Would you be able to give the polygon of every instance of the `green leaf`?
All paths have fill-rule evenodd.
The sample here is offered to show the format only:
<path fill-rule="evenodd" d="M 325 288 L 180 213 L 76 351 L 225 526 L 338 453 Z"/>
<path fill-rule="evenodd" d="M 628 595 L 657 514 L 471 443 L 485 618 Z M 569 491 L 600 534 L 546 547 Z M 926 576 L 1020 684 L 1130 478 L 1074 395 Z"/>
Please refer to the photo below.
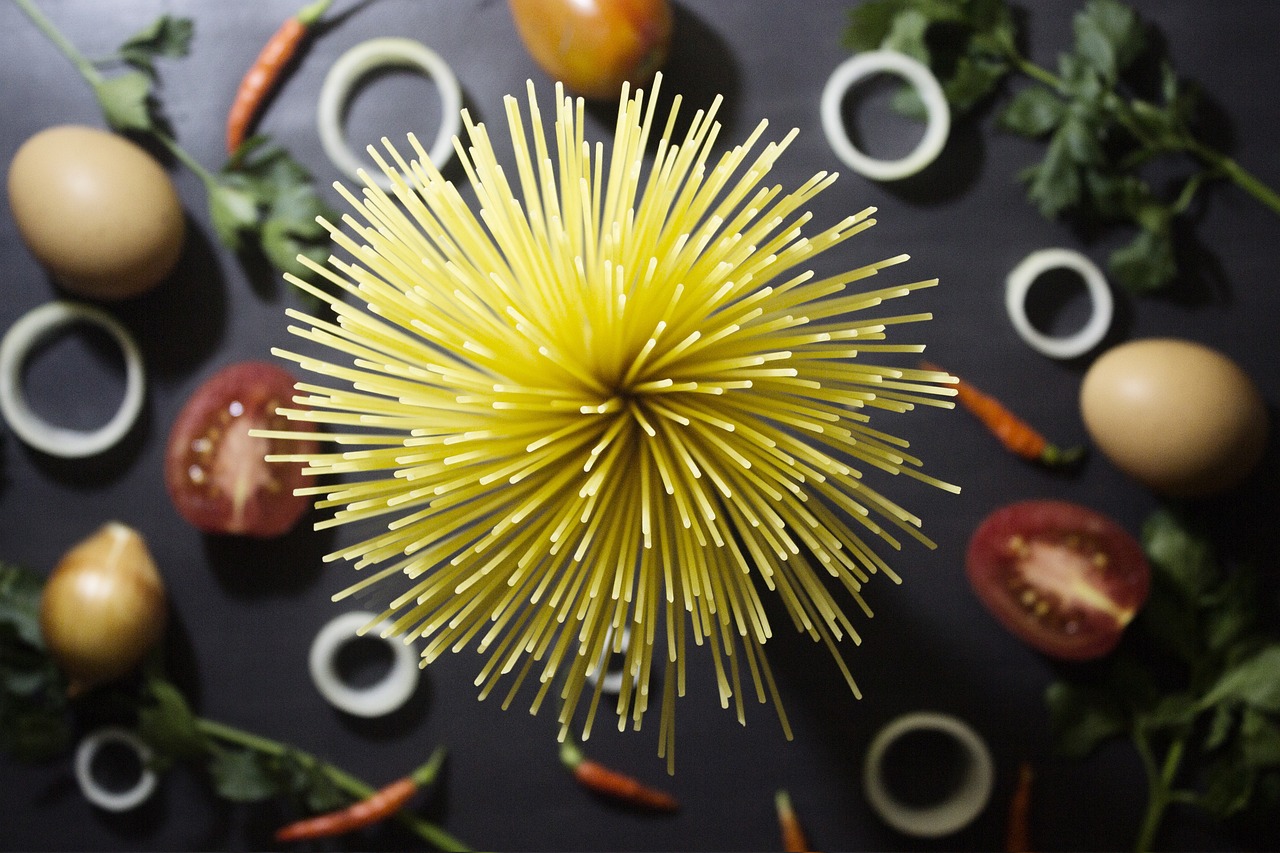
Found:
<path fill-rule="evenodd" d="M 277 796 L 284 792 L 277 776 L 269 765 L 267 759 L 260 753 L 245 749 L 218 749 L 212 755 L 208 767 L 216 791 L 221 797 L 234 802 L 257 802 Z"/>
<path fill-rule="evenodd" d="M 1180 692 L 1161 697 L 1152 710 L 1143 717 L 1144 726 L 1157 729 L 1187 729 L 1192 725 L 1201 711 L 1194 697 L 1187 693 Z"/>
<path fill-rule="evenodd" d="M 95 93 L 108 124 L 117 131 L 135 131 L 150 133 L 157 128 L 151 110 L 151 82 L 147 75 L 139 70 L 111 77 L 95 84 Z"/>
<path fill-rule="evenodd" d="M 982 57 L 966 56 L 959 59 L 953 74 L 943 85 L 944 93 L 949 104 L 955 113 L 963 114 L 969 111 L 994 91 L 1009 71 L 1007 64 Z"/>
<path fill-rule="evenodd" d="M 1224 705 L 1216 705 L 1213 710 L 1213 715 L 1204 739 L 1203 747 L 1206 752 L 1212 751 L 1221 747 L 1228 742 L 1235 730 L 1237 714 L 1234 708 Z"/>
<path fill-rule="evenodd" d="M 1075 54 L 1110 85 L 1114 84 L 1120 74 L 1143 50 L 1145 42 L 1142 26 L 1133 10 L 1116 0 L 1092 0 L 1074 18 Z"/>
<path fill-rule="evenodd" d="M 1053 219 L 1063 211 L 1076 205 L 1081 199 L 1081 181 L 1074 159 L 1071 155 L 1067 138 L 1061 128 L 1052 135 L 1044 158 L 1040 163 L 1023 171 L 1021 177 L 1027 184 L 1027 197 L 1040 211 L 1045 218 Z"/>
<path fill-rule="evenodd" d="M 998 119 L 999 126 L 1004 129 L 1031 138 L 1038 137 L 1057 128 L 1065 115 L 1065 106 L 1058 95 L 1046 87 L 1039 85 L 1033 85 L 1018 91 Z"/>
<path fill-rule="evenodd" d="M 1250 767 L 1271 767 L 1280 766 L 1280 722 L 1275 719 L 1252 708 L 1245 708 L 1242 714 L 1240 732 L 1242 757 L 1245 764 Z"/>
<path fill-rule="evenodd" d="M 1178 275 L 1171 232 L 1167 229 L 1158 232 L 1141 229 L 1130 243 L 1113 251 L 1109 258 L 1109 269 L 1113 276 L 1127 291 L 1137 294 L 1147 293 L 1160 289 L 1172 281 Z"/>
<path fill-rule="evenodd" d="M 162 15 L 148 26 L 125 41 L 117 51 L 118 56 L 125 62 L 154 78 L 155 72 L 153 60 L 158 57 L 182 57 L 188 54 L 194 31 L 194 24 L 191 19 Z"/>
<path fill-rule="evenodd" d="M 1262 648 L 1259 652 L 1226 670 L 1200 701 L 1201 707 L 1209 707 L 1219 703 L 1239 703 L 1255 709 L 1280 714 L 1280 643 L 1273 643 Z"/>
<path fill-rule="evenodd" d="M 1141 543 L 1154 569 L 1169 581 L 1187 602 L 1195 602 L 1216 583 L 1219 573 L 1209 539 L 1202 531 L 1194 528 L 1168 509 L 1158 509 L 1147 517 L 1141 529 Z"/>
<path fill-rule="evenodd" d="M 907 5 L 907 0 L 869 0 L 856 6 L 848 13 L 848 23 L 843 35 L 842 44 L 853 51 L 867 51 L 877 49 L 886 37 L 893 25 L 894 19 Z"/>
<path fill-rule="evenodd" d="M 208 743 L 199 730 L 196 719 L 182 693 L 171 683 L 154 677 L 148 681 L 145 689 L 151 700 L 142 705 L 139 711 L 139 735 L 161 755 L 173 758 L 189 758 L 201 756 L 208 748 Z"/>
<path fill-rule="evenodd" d="M 1226 755 L 1211 765 L 1206 773 L 1205 790 L 1199 801 L 1206 811 L 1218 819 L 1224 819 L 1242 811 L 1249 805 L 1258 775 L 1257 770 L 1247 767 L 1236 756 Z"/>
<path fill-rule="evenodd" d="M 242 232 L 252 232 L 256 230 L 258 221 L 258 204 L 252 192 L 237 187 L 228 181 L 207 184 L 208 203 L 211 219 L 219 239 L 225 246 L 238 251 L 242 246 Z"/>
<path fill-rule="evenodd" d="M 1045 697 L 1049 710 L 1056 749 L 1062 754 L 1071 757 L 1085 757 L 1107 739 L 1119 736 L 1128 731 L 1129 719 L 1122 706 L 1107 691 L 1056 681 L 1047 688 Z"/>
<path fill-rule="evenodd" d="M 44 649 L 44 643 L 39 624 L 39 607 L 43 586 L 43 578 L 27 570 L 0 562 L 0 624 L 9 624 L 13 627 L 20 641 L 38 649 Z"/>
<path fill-rule="evenodd" d="M 72 739 L 72 727 L 66 716 L 60 713 L 50 713 L 48 709 L 35 707 L 10 707 L 6 704 L 0 712 L 0 750 L 18 761 L 32 763 L 47 761 L 62 754 L 70 747 Z"/>

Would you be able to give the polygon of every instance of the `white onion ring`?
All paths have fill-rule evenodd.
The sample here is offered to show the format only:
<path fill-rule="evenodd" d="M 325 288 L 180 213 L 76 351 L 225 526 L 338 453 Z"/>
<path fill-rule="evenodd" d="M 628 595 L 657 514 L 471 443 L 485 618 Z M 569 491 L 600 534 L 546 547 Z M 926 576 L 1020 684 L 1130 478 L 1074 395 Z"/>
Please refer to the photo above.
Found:
<path fill-rule="evenodd" d="M 876 50 L 857 54 L 837 66 L 825 85 L 820 101 L 820 114 L 823 131 L 832 149 L 845 164 L 864 176 L 877 181 L 893 181 L 916 174 L 934 161 L 944 148 L 950 129 L 950 110 L 941 86 L 929 68 L 914 58 L 893 50 Z M 842 101 L 848 90 L 856 83 L 872 75 L 883 72 L 894 73 L 905 79 L 918 93 L 927 111 L 927 122 L 924 134 L 914 149 L 902 158 L 895 160 L 883 160 L 870 157 L 857 149 L 848 136 L 842 113 Z"/>
<path fill-rule="evenodd" d="M 612 629 L 610 629 L 595 669 L 590 672 L 586 677 L 589 683 L 595 685 L 600 680 L 602 692 L 611 695 L 620 694 L 625 674 L 625 667 L 610 669 L 608 665 L 612 654 Z M 629 626 L 624 626 L 619 656 L 624 656 L 629 646 L 630 638 Z M 603 678 L 600 677 L 603 672 Z"/>
<path fill-rule="evenodd" d="M 970 823 L 986 806 L 990 798 L 994 782 L 994 764 L 985 741 L 967 724 L 952 716 L 934 712 L 915 712 L 900 716 L 881 729 L 869 746 L 864 768 L 865 793 L 874 810 L 893 828 L 912 836 L 935 838 L 957 831 Z M 953 738 L 963 750 L 967 759 L 961 783 L 949 797 L 934 806 L 918 807 L 902 804 L 886 788 L 883 771 L 883 760 L 890 746 L 906 733 L 921 731 L 939 731 Z"/>
<path fill-rule="evenodd" d="M 1049 248 L 1032 252 L 1011 271 L 1006 280 L 1005 303 L 1008 314 L 1016 331 L 1028 345 L 1042 354 L 1053 358 L 1068 359 L 1085 354 L 1100 343 L 1111 326 L 1114 313 L 1113 296 L 1103 273 L 1091 260 L 1078 251 L 1062 248 Z M 1026 297 L 1035 282 L 1046 270 L 1065 268 L 1079 273 L 1088 291 L 1092 312 L 1086 324 L 1074 334 L 1058 337 L 1046 335 L 1032 324 L 1026 313 Z"/>
<path fill-rule="evenodd" d="M 145 380 L 141 352 L 134 338 L 123 325 L 102 309 L 78 302 L 58 300 L 37 307 L 21 317 L 11 326 L 0 343 L 0 412 L 16 434 L 29 445 L 50 455 L 66 458 L 82 458 L 97 454 L 116 444 L 127 434 L 140 413 L 143 404 Z M 58 330 L 77 322 L 93 324 L 106 330 L 118 344 L 123 354 L 126 372 L 125 394 L 116 412 L 108 422 L 97 430 L 81 431 L 49 424 L 34 413 L 28 405 L 23 388 L 22 371 L 26 359 L 34 348 Z"/>
<path fill-rule="evenodd" d="M 74 769 L 77 782 L 83 794 L 92 804 L 113 812 L 123 812 L 137 807 L 153 793 L 158 783 L 158 776 L 151 767 L 152 753 L 147 744 L 131 731 L 120 727 L 110 726 L 99 729 L 82 739 L 75 754 Z M 93 763 L 99 750 L 109 743 L 121 744 L 136 752 L 141 767 L 138 780 L 132 787 L 124 791 L 115 791 L 104 788 L 93 775 Z"/>
<path fill-rule="evenodd" d="M 383 66 L 409 66 L 417 69 L 433 79 L 440 92 L 442 104 L 442 121 L 428 156 L 432 163 L 439 170 L 453 153 L 453 139 L 461 130 L 462 91 L 453 72 L 440 56 L 416 40 L 396 37 L 382 37 L 364 41 L 347 50 L 331 67 L 321 87 L 317 116 L 318 132 L 325 152 L 337 167 L 354 180 L 370 180 L 386 191 L 392 191 L 392 180 L 381 171 L 366 172 L 365 164 L 350 148 L 343 132 L 342 112 L 358 81 L 370 72 Z"/>
<path fill-rule="evenodd" d="M 309 668 L 314 684 L 323 697 L 338 709 L 353 715 L 368 718 L 388 714 L 400 708 L 413 694 L 417 686 L 419 672 L 418 657 L 409 645 L 371 632 L 363 636 L 384 642 L 393 651 L 393 664 L 381 681 L 367 687 L 353 688 L 342 681 L 334 667 L 335 656 L 343 646 L 360 636 L 360 631 L 376 619 L 376 614 L 358 611 L 340 614 L 324 626 L 313 641 L 309 657 Z M 380 631 L 390 628 L 390 623 L 384 622 L 374 627 Z"/>

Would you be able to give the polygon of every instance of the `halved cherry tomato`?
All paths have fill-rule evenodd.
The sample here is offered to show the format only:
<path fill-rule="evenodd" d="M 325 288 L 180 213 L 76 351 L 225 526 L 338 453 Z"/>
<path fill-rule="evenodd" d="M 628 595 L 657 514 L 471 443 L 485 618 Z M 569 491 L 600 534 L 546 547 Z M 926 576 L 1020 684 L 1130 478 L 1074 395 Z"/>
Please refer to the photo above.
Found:
<path fill-rule="evenodd" d="M 1030 500 L 1003 507 L 984 519 L 971 538 L 966 558 L 966 574 L 979 599 L 1006 629 L 1034 648 L 1052 657 L 1068 660 L 1086 660 L 1104 656 L 1116 646 L 1124 630 L 1145 601 L 1150 587 L 1151 570 L 1139 543 L 1117 523 L 1091 509 L 1064 501 Z"/>
<path fill-rule="evenodd" d="M 588 98 L 618 98 L 624 81 L 636 86 L 646 84 L 667 59 L 673 27 L 673 15 L 668 0 L 507 0 L 520 36 L 531 56 L 548 74 L 564 83 L 569 92 Z"/>
<path fill-rule="evenodd" d="M 176 509 L 189 523 L 206 532 L 268 538 L 284 534 L 296 524 L 309 506 L 309 498 L 292 494 L 303 483 L 302 464 L 266 462 L 267 454 L 316 452 L 318 442 L 272 440 L 249 435 L 250 430 L 261 428 L 300 431 L 315 430 L 309 423 L 295 423 L 276 413 L 278 407 L 290 405 L 295 379 L 285 370 L 271 363 L 250 361 L 232 364 L 216 373 L 193 393 L 176 419 L 170 433 L 165 460 L 165 483 Z"/>

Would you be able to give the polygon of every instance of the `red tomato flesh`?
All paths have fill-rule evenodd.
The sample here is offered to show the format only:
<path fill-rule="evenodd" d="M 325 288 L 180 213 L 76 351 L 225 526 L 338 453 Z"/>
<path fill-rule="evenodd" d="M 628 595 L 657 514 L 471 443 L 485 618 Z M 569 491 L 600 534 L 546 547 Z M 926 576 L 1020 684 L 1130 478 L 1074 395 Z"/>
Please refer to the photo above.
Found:
<path fill-rule="evenodd" d="M 240 362 L 221 369 L 194 392 L 176 419 L 170 433 L 165 460 L 165 485 L 178 512 L 192 525 L 208 533 L 268 538 L 282 535 L 294 527 L 309 506 L 309 498 L 292 494 L 304 482 L 301 463 L 266 462 L 267 454 L 316 452 L 319 442 L 270 439 L 249 435 L 252 429 L 314 431 L 313 424 L 292 422 L 275 410 L 292 402 L 294 379 L 286 370 L 267 362 Z"/>
<path fill-rule="evenodd" d="M 1088 660 L 1106 655 L 1117 645 L 1125 628 L 1146 600 L 1150 584 L 1150 567 L 1139 543 L 1114 521 L 1086 507 L 1063 501 L 1030 500 L 1003 507 L 986 518 L 972 535 L 966 557 L 966 574 L 977 596 L 1003 626 L 1030 646 L 1052 657 L 1067 660 Z"/>

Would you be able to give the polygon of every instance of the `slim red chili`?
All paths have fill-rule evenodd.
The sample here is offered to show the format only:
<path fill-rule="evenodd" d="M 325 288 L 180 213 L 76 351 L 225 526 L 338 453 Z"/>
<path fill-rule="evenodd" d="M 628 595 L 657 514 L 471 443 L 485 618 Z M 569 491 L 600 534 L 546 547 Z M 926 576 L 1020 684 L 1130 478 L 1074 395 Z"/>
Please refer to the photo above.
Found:
<path fill-rule="evenodd" d="M 660 811 L 673 811 L 678 809 L 678 801 L 667 792 L 648 786 L 636 779 L 585 757 L 575 743 L 567 740 L 561 746 L 560 754 L 561 760 L 573 773 L 578 782 L 590 790 L 633 805 Z"/>
<path fill-rule="evenodd" d="M 808 841 L 795 811 L 788 792 L 780 789 L 775 795 L 775 805 L 781 833 L 782 848 L 785 853 L 807 853 L 810 849 Z"/>
<path fill-rule="evenodd" d="M 981 391 L 965 380 L 956 377 L 955 387 L 957 400 L 986 427 L 1008 451 L 1021 458 L 1051 466 L 1067 466 L 1079 461 L 1084 452 L 1084 447 L 1061 448 L 1049 443 L 1041 433 L 995 398 Z M 942 372 L 940 368 L 926 362 L 921 364 L 924 369 Z"/>
<path fill-rule="evenodd" d="M 283 23 L 267 42 L 239 85 L 227 117 L 226 140 L 228 154 L 233 154 L 243 142 L 259 109 L 279 79 L 285 67 L 297 52 L 304 37 L 327 10 L 333 0 L 315 0 Z"/>
<path fill-rule="evenodd" d="M 1030 853 L 1034 849 L 1031 845 L 1029 823 L 1031 792 L 1034 775 L 1031 765 L 1023 761 L 1019 767 L 1017 783 L 1010 803 L 1006 837 L 1006 853 Z"/>
<path fill-rule="evenodd" d="M 399 812 L 416 792 L 433 780 L 443 759 L 443 750 L 437 750 L 428 762 L 409 775 L 396 780 L 377 790 L 367 797 L 341 809 L 297 821 L 280 828 L 273 836 L 277 842 L 322 838 L 340 835 L 381 822 Z"/>

